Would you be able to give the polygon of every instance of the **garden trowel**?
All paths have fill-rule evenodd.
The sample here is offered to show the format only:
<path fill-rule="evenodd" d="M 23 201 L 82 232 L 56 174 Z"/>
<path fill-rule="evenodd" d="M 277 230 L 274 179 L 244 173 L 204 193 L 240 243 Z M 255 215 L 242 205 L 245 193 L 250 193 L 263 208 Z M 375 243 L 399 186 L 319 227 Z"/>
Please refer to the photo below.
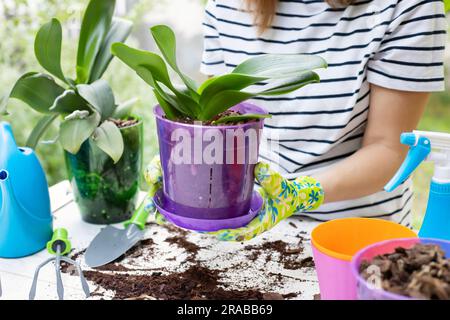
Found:
<path fill-rule="evenodd" d="M 120 229 L 112 226 L 108 226 L 101 230 L 99 234 L 95 237 L 87 249 L 85 255 L 85 261 L 88 266 L 93 268 L 102 266 L 115 260 L 125 253 L 141 240 L 144 234 L 145 225 L 149 214 L 155 210 L 152 199 L 148 196 L 141 204 L 130 219 L 124 223 L 124 229 Z"/>

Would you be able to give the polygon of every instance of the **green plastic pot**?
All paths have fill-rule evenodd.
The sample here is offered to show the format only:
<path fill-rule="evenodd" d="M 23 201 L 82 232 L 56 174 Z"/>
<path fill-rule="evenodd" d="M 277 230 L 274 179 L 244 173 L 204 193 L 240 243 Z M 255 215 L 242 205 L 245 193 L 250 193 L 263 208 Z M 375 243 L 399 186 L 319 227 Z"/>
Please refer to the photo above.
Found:
<path fill-rule="evenodd" d="M 72 154 L 66 151 L 65 158 L 69 179 L 71 183 L 75 200 L 78 206 L 83 220 L 89 223 L 98 224 L 109 224 L 118 223 L 130 219 L 135 209 L 139 188 L 139 181 L 142 170 L 143 144 L 143 122 L 138 117 L 139 122 L 134 125 L 120 129 L 124 142 L 124 152 L 120 160 L 115 165 L 111 158 L 94 144 L 90 139 L 84 142 L 77 154 Z"/>

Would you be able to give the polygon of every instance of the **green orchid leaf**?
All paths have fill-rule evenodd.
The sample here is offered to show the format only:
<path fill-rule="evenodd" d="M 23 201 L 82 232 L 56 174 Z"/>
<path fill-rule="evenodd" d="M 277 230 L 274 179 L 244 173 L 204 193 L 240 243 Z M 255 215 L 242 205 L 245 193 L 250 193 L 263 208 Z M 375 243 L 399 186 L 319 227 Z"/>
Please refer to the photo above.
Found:
<path fill-rule="evenodd" d="M 238 65 L 231 73 L 245 74 L 260 77 L 264 77 L 276 79 L 279 78 L 289 78 L 294 77 L 303 72 L 327 67 L 326 61 L 321 57 L 312 55 L 290 54 L 267 54 L 251 58 Z"/>
<path fill-rule="evenodd" d="M 158 25 L 151 28 L 151 32 L 154 39 L 163 56 L 172 69 L 177 73 L 185 84 L 190 90 L 194 97 L 198 96 L 197 95 L 197 85 L 194 80 L 190 78 L 182 72 L 178 66 L 177 62 L 176 53 L 176 38 L 174 33 L 172 29 L 165 25 Z"/>
<path fill-rule="evenodd" d="M 35 55 L 41 66 L 53 75 L 66 83 L 66 80 L 61 67 L 61 57 L 62 35 L 62 30 L 60 22 L 54 18 L 51 21 L 43 25 L 39 30 L 36 36 L 34 46 Z"/>
<path fill-rule="evenodd" d="M 57 114 L 52 114 L 50 115 L 46 115 L 41 118 L 33 129 L 28 138 L 26 144 L 27 147 L 34 149 L 36 149 L 37 146 L 40 140 L 50 126 L 53 122 L 59 115 Z"/>
<path fill-rule="evenodd" d="M 251 98 L 262 95 L 277 95 L 291 92 L 308 84 L 314 83 L 319 81 L 319 76 L 311 71 L 309 72 L 304 72 L 298 76 L 287 80 L 283 79 L 270 85 L 261 87 L 259 91 L 248 92 L 236 90 L 225 90 L 219 92 L 209 99 L 203 107 L 200 119 L 204 121 L 211 119 L 235 105 Z"/>
<path fill-rule="evenodd" d="M 314 72 L 310 71 L 309 72 L 305 72 L 296 77 L 285 79 L 280 80 L 267 86 L 262 87 L 263 91 L 256 93 L 259 95 L 280 95 L 292 92 L 307 85 L 320 82 L 320 76 Z"/>
<path fill-rule="evenodd" d="M 158 92 L 159 96 L 167 101 L 167 103 L 171 105 L 181 113 L 189 117 L 195 117 L 200 111 L 200 107 L 196 101 L 189 95 L 182 91 L 176 88 L 169 82 L 170 87 L 163 82 L 153 77 L 156 74 L 151 72 L 151 68 L 149 68 L 149 65 L 140 65 L 135 67 L 136 73 L 145 81 L 152 86 L 154 90 Z"/>
<path fill-rule="evenodd" d="M 133 98 L 128 100 L 117 105 L 117 106 L 112 116 L 113 118 L 117 119 L 121 119 L 126 117 L 130 115 L 132 111 L 136 104 L 139 100 L 138 98 Z"/>
<path fill-rule="evenodd" d="M 77 85 L 77 89 L 80 96 L 90 104 L 101 116 L 101 121 L 107 119 L 112 116 L 116 108 L 114 95 L 112 90 L 108 83 L 104 80 L 100 79 L 90 84 L 85 84 Z"/>
<path fill-rule="evenodd" d="M 159 104 L 163 110 L 166 118 L 170 120 L 174 120 L 178 118 L 179 117 L 179 113 L 178 112 L 166 99 L 162 97 L 158 90 L 154 89 L 153 92 Z"/>
<path fill-rule="evenodd" d="M 212 82 L 215 81 L 218 76 L 212 76 L 214 77 L 210 77 L 201 84 L 197 91 L 197 92 L 200 96 L 202 94 L 204 89 Z"/>
<path fill-rule="evenodd" d="M 124 44 L 120 43 L 115 43 L 112 47 L 113 54 L 121 60 L 137 73 L 141 78 L 155 90 L 158 91 L 159 97 L 164 99 L 173 107 L 178 109 L 181 113 L 191 117 L 195 116 L 200 113 L 200 107 L 196 101 L 187 93 L 177 89 L 172 83 L 170 79 L 167 67 L 163 59 L 158 55 L 154 53 L 131 48 Z M 176 97 L 176 103 L 171 99 L 170 101 L 168 98 L 160 84 L 169 89 Z"/>
<path fill-rule="evenodd" d="M 236 90 L 226 90 L 221 92 L 220 92 L 213 96 L 204 107 L 201 114 L 200 113 L 199 119 L 203 121 L 207 121 L 214 118 L 214 117 L 227 110 L 231 107 L 239 103 L 255 96 L 255 94 Z"/>
<path fill-rule="evenodd" d="M 155 88 L 154 90 L 158 92 L 159 96 L 176 109 L 178 114 L 183 114 L 189 117 L 193 117 L 193 113 L 189 110 L 190 109 L 184 105 L 176 95 L 175 95 L 163 84 L 159 82 L 155 82 Z"/>
<path fill-rule="evenodd" d="M 173 91 L 175 90 L 171 82 L 167 68 L 167 67 L 163 59 L 157 54 L 150 52 L 132 48 L 122 43 L 113 43 L 111 50 L 114 55 L 136 72 L 140 71 L 139 76 L 152 87 L 154 87 L 154 81 L 158 81 L 164 84 Z M 142 68 L 148 69 L 145 73 Z M 148 72 L 151 76 L 147 76 Z"/>
<path fill-rule="evenodd" d="M 117 18 L 113 18 L 111 26 L 105 38 L 97 55 L 91 71 L 88 83 L 91 83 L 101 78 L 104 73 L 109 65 L 113 57 L 111 50 L 111 44 L 118 42 L 123 42 L 127 39 L 131 32 L 133 25 L 130 21 L 122 19 Z"/>
<path fill-rule="evenodd" d="M 81 146 L 94 132 L 100 122 L 100 115 L 94 111 L 90 116 L 84 117 L 68 117 L 60 124 L 59 135 L 59 140 L 65 150 L 75 155 L 79 150 Z"/>
<path fill-rule="evenodd" d="M 51 112 L 62 113 L 71 113 L 76 110 L 91 110 L 85 100 L 77 94 L 74 90 L 69 89 L 65 91 L 60 96 L 56 98 L 53 104 L 49 109 Z"/>
<path fill-rule="evenodd" d="M 245 121 L 269 118 L 273 117 L 269 114 L 244 114 L 242 115 L 233 115 L 222 117 L 212 123 L 216 124 L 235 123 Z"/>
<path fill-rule="evenodd" d="M 195 118 L 199 114 L 201 110 L 199 104 L 190 96 L 185 92 L 176 90 L 174 95 L 164 84 L 157 82 L 157 86 L 160 85 L 157 88 L 163 98 L 167 100 L 167 102 L 174 106 L 180 113 L 185 115 L 190 118 Z M 162 89 L 163 93 L 161 91 Z"/>
<path fill-rule="evenodd" d="M 174 119 L 175 115 L 179 115 L 180 113 L 184 114 L 184 107 L 175 95 L 168 93 L 172 90 L 165 90 L 161 87 L 167 88 L 163 82 L 157 81 L 153 78 L 153 74 L 149 69 L 144 66 L 136 66 L 136 72 L 142 79 L 153 87 L 153 91 L 155 94 L 155 96 L 160 104 L 167 109 L 168 113 L 166 116 L 170 119 Z M 161 103 L 161 99 L 165 101 L 165 103 Z M 181 110 L 179 112 L 175 110 Z"/>
<path fill-rule="evenodd" d="M 199 89 L 200 95 L 199 105 L 203 106 L 207 105 L 210 99 L 215 95 L 220 92 L 227 90 L 241 90 L 251 85 L 253 85 L 261 81 L 267 80 L 267 77 L 256 77 L 248 75 L 240 74 L 236 74 L 232 73 L 212 78 L 205 84 Z"/>
<path fill-rule="evenodd" d="M 111 157 L 116 164 L 122 156 L 124 149 L 124 144 L 122 135 L 119 128 L 111 121 L 106 121 L 95 129 L 92 139 L 98 147 Z"/>
<path fill-rule="evenodd" d="M 24 102 L 37 111 L 41 113 L 50 113 L 50 108 L 53 104 L 56 98 L 60 96 L 65 90 L 55 82 L 53 78 L 47 75 L 40 73 L 33 72 L 22 75 L 15 84 L 10 94 L 10 97 L 18 99 Z"/>
<path fill-rule="evenodd" d="M 101 47 L 111 25 L 113 15 L 115 7 L 115 0 L 91 0 L 85 12 L 81 26 L 80 35 L 78 46 L 76 71 L 77 73 L 77 83 L 86 83 L 90 78 L 90 74 Z"/>

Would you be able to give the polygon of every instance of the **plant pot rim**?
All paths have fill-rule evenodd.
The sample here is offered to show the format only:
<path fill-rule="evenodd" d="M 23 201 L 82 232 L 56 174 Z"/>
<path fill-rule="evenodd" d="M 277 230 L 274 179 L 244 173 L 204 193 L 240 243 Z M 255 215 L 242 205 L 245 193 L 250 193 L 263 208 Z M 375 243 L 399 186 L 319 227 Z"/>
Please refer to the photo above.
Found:
<path fill-rule="evenodd" d="M 227 124 L 222 124 L 211 126 L 213 125 L 206 125 L 192 124 L 175 121 L 163 117 L 164 113 L 162 109 L 159 104 L 154 106 L 153 111 L 154 116 L 159 120 L 170 123 L 174 124 L 181 127 L 197 128 L 201 128 L 214 129 L 212 128 L 221 129 L 226 129 L 224 128 L 233 129 L 242 128 L 248 126 L 252 126 L 256 123 L 261 123 L 266 119 L 258 119 L 255 121 L 238 124 L 231 125 Z M 246 102 L 242 102 L 230 108 L 231 109 L 236 108 L 239 106 L 247 106 L 254 109 L 252 113 L 263 114 L 269 114 L 266 110 L 261 107 L 251 103 Z"/>

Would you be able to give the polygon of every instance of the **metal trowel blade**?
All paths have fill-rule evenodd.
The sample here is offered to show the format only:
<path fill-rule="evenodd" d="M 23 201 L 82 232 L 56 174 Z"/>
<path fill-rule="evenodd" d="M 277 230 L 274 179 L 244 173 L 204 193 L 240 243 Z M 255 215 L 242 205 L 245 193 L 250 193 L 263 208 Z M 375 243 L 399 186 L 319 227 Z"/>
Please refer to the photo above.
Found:
<path fill-rule="evenodd" d="M 135 224 L 131 224 L 125 229 L 119 229 L 112 226 L 108 226 L 101 230 L 97 236 L 92 241 L 85 253 L 85 261 L 88 266 L 93 268 L 102 266 L 115 260 L 125 253 L 141 240 L 145 232 L 141 230 Z"/>

